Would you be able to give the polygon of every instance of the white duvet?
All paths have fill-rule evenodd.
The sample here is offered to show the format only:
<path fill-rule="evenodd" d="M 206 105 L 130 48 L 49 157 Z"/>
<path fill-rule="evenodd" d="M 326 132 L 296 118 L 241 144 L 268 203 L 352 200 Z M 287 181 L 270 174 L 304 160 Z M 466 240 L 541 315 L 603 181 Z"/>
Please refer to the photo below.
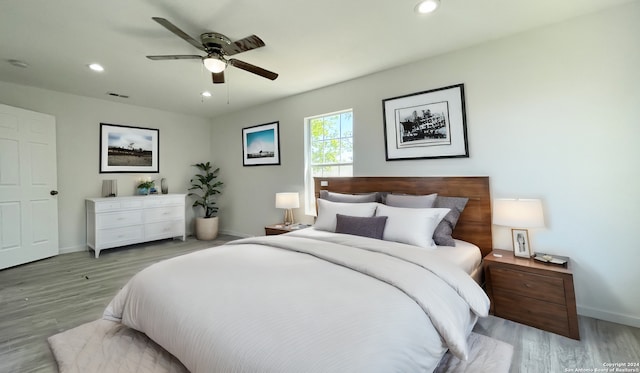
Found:
<path fill-rule="evenodd" d="M 466 340 L 478 316 L 487 316 L 489 300 L 479 286 L 463 271 L 426 250 L 407 245 L 340 234 L 318 234 L 309 229 L 292 234 L 244 239 L 154 264 L 134 276 L 116 296 L 105 310 L 104 318 L 121 322 L 144 333 L 175 356 L 192 372 L 431 372 L 448 348 L 462 360 L 468 355 Z"/>

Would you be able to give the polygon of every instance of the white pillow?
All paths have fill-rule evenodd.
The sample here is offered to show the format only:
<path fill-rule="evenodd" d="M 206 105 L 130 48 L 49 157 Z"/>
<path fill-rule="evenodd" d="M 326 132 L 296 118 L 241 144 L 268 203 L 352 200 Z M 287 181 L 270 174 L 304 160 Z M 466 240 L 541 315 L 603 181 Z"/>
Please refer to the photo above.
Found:
<path fill-rule="evenodd" d="M 337 220 L 336 214 L 360 217 L 373 217 L 375 213 L 378 203 L 373 202 L 365 203 L 348 203 L 334 202 L 322 199 L 318 199 L 318 215 L 313 228 L 326 231 L 335 232 Z"/>
<path fill-rule="evenodd" d="M 436 246 L 432 238 L 435 230 L 439 223 L 450 210 L 447 208 L 409 208 L 393 207 L 379 204 L 376 211 L 376 216 L 387 216 L 388 218 L 384 229 L 383 240 L 399 242 L 408 244 L 424 248 L 435 248 Z"/>

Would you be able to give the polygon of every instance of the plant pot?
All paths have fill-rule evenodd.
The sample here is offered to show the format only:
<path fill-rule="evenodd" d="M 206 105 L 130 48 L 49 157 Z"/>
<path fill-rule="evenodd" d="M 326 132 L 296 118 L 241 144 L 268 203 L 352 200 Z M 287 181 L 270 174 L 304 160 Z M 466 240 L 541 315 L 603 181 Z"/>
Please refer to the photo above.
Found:
<path fill-rule="evenodd" d="M 141 195 L 148 195 L 149 193 L 149 189 L 147 188 L 138 188 L 137 191 L 138 189 L 138 194 Z"/>
<path fill-rule="evenodd" d="M 218 233 L 218 229 L 219 223 L 218 217 L 205 218 L 201 217 L 197 217 L 195 223 L 195 228 L 196 238 L 199 240 L 213 240 L 217 237 Z"/>

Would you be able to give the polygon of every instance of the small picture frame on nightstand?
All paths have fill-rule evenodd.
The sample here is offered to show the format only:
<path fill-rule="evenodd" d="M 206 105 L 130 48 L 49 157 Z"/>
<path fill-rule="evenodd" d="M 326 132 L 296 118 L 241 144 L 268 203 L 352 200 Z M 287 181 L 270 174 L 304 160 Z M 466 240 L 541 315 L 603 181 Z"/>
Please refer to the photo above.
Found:
<path fill-rule="evenodd" d="M 529 258 L 533 255 L 532 254 L 529 241 L 528 232 L 526 229 L 512 229 L 512 236 L 514 255 L 518 257 Z"/>

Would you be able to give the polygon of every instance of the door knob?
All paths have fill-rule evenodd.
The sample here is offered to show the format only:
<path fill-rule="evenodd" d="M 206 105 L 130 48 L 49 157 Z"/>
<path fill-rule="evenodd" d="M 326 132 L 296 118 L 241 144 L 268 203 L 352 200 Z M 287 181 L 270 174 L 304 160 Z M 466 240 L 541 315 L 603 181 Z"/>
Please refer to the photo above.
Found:
<path fill-rule="evenodd" d="M 58 194 L 58 191 L 54 190 L 52 190 L 51 192 L 50 190 L 50 195 L 54 196 Z"/>

